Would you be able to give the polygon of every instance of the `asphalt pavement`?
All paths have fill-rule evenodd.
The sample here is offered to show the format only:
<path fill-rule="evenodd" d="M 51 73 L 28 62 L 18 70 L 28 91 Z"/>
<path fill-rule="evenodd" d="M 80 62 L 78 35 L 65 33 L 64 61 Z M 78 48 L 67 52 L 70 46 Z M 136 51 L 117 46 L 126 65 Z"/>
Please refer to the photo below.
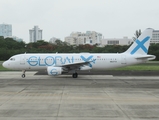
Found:
<path fill-rule="evenodd" d="M 54 77 L 46 75 L 35 75 L 34 76 L 35 72 L 26 72 L 26 78 L 21 78 L 21 72 L 0 72 L 0 120 L 65 120 L 159 120 L 159 76 L 124 76 L 102 75 L 79 75 L 79 77 L 75 79 L 69 75 L 65 75 Z"/>

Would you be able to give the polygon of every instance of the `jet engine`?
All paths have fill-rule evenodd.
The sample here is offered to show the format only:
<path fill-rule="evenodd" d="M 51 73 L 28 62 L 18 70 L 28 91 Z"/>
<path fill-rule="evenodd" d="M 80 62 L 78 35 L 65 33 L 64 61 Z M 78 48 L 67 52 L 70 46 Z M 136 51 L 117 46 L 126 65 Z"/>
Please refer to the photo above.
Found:
<path fill-rule="evenodd" d="M 79 70 L 91 70 L 93 68 L 89 66 L 83 66 L 79 68 L 81 69 Z"/>
<path fill-rule="evenodd" d="M 63 69 L 61 68 L 63 67 L 48 67 L 47 69 L 48 75 L 55 76 L 62 74 Z"/>

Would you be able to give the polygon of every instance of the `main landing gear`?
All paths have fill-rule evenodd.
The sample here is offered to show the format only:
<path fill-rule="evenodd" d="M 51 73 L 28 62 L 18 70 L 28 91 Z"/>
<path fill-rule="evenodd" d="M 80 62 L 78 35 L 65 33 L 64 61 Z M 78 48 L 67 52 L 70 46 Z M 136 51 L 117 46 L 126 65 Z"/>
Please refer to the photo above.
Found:
<path fill-rule="evenodd" d="M 25 76 L 25 70 L 21 71 L 23 72 L 22 77 L 23 78 L 25 78 L 26 74 Z"/>
<path fill-rule="evenodd" d="M 73 73 L 72 76 L 73 78 L 77 78 L 78 77 L 78 73 Z"/>

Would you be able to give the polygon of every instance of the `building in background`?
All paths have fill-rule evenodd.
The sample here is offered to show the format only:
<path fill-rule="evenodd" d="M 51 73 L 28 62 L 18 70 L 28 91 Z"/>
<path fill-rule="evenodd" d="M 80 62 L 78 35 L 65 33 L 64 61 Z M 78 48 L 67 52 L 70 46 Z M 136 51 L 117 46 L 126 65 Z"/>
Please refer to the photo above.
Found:
<path fill-rule="evenodd" d="M 152 37 L 150 41 L 150 43 L 156 43 L 154 44 L 159 43 L 159 30 L 153 30 Z"/>
<path fill-rule="evenodd" d="M 100 44 L 100 42 L 102 38 L 102 34 L 100 33 L 98 33 L 94 31 L 86 31 L 86 33 L 77 32 L 73 32 L 69 35 L 71 36 L 65 37 L 65 42 L 69 43 L 71 45 L 77 45 L 77 46 L 81 44 L 81 45 L 90 44 L 91 45 Z"/>
<path fill-rule="evenodd" d="M 54 41 L 59 40 L 61 39 L 53 37 L 49 40 L 49 43 L 55 44 L 56 42 Z"/>
<path fill-rule="evenodd" d="M 3 37 L 12 36 L 12 25 L 10 24 L 0 24 L 0 36 L 5 36 Z"/>
<path fill-rule="evenodd" d="M 39 27 L 38 29 L 38 26 L 34 26 L 34 28 L 30 30 L 29 31 L 30 38 L 30 42 L 37 42 L 37 40 L 42 40 L 42 31 Z"/>
<path fill-rule="evenodd" d="M 133 41 L 134 40 L 127 38 L 129 37 L 125 37 L 121 38 L 113 38 L 109 39 L 105 38 L 107 39 L 102 39 L 101 41 L 101 45 L 99 46 L 103 47 L 107 45 L 130 45 Z"/>

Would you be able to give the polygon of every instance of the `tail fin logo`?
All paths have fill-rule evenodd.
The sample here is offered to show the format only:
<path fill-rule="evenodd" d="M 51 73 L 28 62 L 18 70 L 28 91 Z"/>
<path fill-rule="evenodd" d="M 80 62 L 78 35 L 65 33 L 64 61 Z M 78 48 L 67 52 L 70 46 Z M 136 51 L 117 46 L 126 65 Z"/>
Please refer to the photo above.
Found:
<path fill-rule="evenodd" d="M 136 41 L 137 45 L 131 52 L 132 55 L 139 49 L 141 48 L 145 53 L 148 53 L 148 49 L 143 45 L 151 38 L 148 36 L 141 41 L 141 42 L 137 39 Z"/>

